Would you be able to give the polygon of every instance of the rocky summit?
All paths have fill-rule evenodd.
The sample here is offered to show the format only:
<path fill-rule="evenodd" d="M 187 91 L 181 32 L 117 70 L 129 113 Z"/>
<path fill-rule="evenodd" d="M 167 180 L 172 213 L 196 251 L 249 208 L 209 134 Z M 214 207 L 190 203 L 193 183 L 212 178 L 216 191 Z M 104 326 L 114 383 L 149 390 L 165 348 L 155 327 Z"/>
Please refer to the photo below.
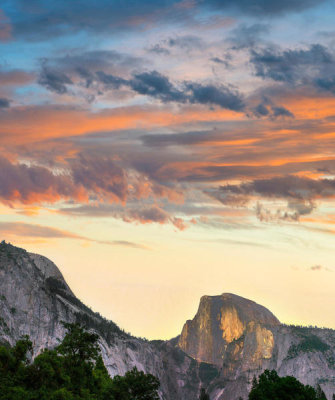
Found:
<path fill-rule="evenodd" d="M 269 326 L 276 325 L 280 325 L 279 320 L 268 310 L 264 307 L 252 301 L 233 294 L 225 293 L 220 296 L 203 296 L 200 301 L 200 305 L 197 313 L 193 320 L 189 320 L 185 324 L 178 342 L 178 346 L 188 354 L 198 360 L 216 365 L 220 367 L 229 344 L 237 341 L 248 332 L 255 332 L 257 343 L 257 350 L 255 350 L 255 356 L 260 358 L 265 357 L 271 357 L 271 352 L 274 344 L 272 332 L 266 328 Z"/>
<path fill-rule="evenodd" d="M 42 348 L 55 346 L 65 333 L 62 322 L 78 322 L 99 335 L 99 343 L 105 364 L 111 375 L 122 374 L 134 367 L 157 376 L 161 382 L 160 397 L 165 400 L 196 400 L 199 396 L 200 387 L 205 387 L 212 400 L 234 400 L 240 397 L 247 399 L 253 377 L 261 374 L 264 369 L 276 369 L 280 376 L 293 375 L 305 384 L 320 385 L 330 400 L 335 390 L 335 331 L 330 329 L 290 326 L 283 325 L 268 309 L 254 302 L 232 294 L 225 293 L 219 296 L 202 296 L 197 314 L 193 319 L 186 322 L 180 336 L 169 341 L 146 341 L 127 334 L 114 323 L 105 319 L 86 306 L 73 294 L 56 265 L 46 258 L 2 242 L 0 248 L 0 342 L 12 344 L 23 335 L 28 334 L 33 342 L 35 356 Z"/>

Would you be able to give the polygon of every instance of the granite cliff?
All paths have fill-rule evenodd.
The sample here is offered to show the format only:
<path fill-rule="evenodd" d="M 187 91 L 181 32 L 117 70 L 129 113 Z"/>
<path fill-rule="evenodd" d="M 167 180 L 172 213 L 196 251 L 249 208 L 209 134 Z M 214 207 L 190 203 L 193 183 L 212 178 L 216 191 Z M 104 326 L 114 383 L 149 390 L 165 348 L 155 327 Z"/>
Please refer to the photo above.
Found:
<path fill-rule="evenodd" d="M 227 293 L 219 296 L 202 296 L 198 311 L 193 320 L 186 321 L 178 341 L 178 347 L 194 358 L 199 362 L 206 362 L 217 366 L 220 370 L 218 377 L 213 380 L 208 389 L 211 394 L 211 399 L 230 399 L 247 398 L 253 376 L 257 376 L 266 369 L 276 369 L 280 376 L 290 375 L 294 376 L 304 383 L 313 386 L 320 384 L 330 399 L 335 391 L 335 330 L 292 326 L 283 325 L 270 311 L 254 302 L 232 294 Z"/>
<path fill-rule="evenodd" d="M 0 342 L 12 344 L 23 335 L 28 334 L 33 342 L 35 355 L 44 347 L 54 347 L 65 333 L 62 322 L 79 322 L 99 334 L 99 342 L 106 367 L 111 375 L 123 374 L 134 366 L 157 376 L 161 382 L 161 398 L 165 400 L 197 400 L 200 388 L 205 387 L 213 400 L 235 400 L 241 396 L 246 399 L 253 375 L 259 375 L 265 368 L 276 369 L 280 375 L 294 375 L 303 382 L 313 385 L 320 384 L 330 399 L 335 390 L 335 331 L 315 328 L 302 328 L 282 325 L 269 310 L 251 301 L 232 294 L 202 297 L 198 312 L 192 321 L 187 321 L 180 336 L 169 341 L 148 341 L 130 336 L 111 321 L 106 320 L 86 306 L 74 295 L 57 267 L 46 258 L 2 242 L 0 246 Z"/>

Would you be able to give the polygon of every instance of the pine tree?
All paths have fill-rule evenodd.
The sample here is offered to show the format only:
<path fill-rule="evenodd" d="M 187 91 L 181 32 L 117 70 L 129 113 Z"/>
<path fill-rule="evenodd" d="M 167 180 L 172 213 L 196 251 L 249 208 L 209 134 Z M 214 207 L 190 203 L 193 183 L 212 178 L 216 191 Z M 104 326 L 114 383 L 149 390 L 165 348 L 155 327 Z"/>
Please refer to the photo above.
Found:
<path fill-rule="evenodd" d="M 210 400 L 210 398 L 208 394 L 207 394 L 205 389 L 203 388 L 201 388 L 199 400 Z"/>
<path fill-rule="evenodd" d="M 316 390 L 316 398 L 320 400 L 327 400 L 327 398 L 320 385 L 318 383 Z"/>

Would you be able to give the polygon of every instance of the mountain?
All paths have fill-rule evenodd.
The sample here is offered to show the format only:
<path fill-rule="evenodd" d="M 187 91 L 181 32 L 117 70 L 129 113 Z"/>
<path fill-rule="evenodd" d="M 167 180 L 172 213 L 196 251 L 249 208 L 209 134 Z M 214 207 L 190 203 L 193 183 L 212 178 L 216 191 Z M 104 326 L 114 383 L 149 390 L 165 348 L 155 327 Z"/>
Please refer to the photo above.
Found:
<path fill-rule="evenodd" d="M 105 319 L 86 306 L 74 295 L 56 265 L 46 258 L 2 242 L 0 248 L 0 342 L 12 344 L 23 335 L 28 334 L 33 342 L 34 353 L 38 354 L 43 348 L 55 346 L 65 333 L 62 322 L 79 322 L 99 335 L 99 343 L 105 364 L 111 375 L 122 374 L 134 367 L 157 376 L 161 382 L 160 396 L 164 400 L 196 400 L 201 387 L 205 387 L 213 400 L 234 400 L 242 396 L 245 400 L 254 375 L 259 375 L 265 368 L 276 369 L 280 375 L 293 375 L 303 382 L 314 386 L 319 383 L 330 399 L 335 390 L 335 331 L 329 329 L 307 328 L 282 325 L 269 310 L 251 301 L 232 294 L 223 294 L 219 296 L 205 296 L 201 298 L 199 309 L 193 320 L 187 321 L 180 336 L 169 341 L 148 341 L 128 335 L 114 323 Z"/>
<path fill-rule="evenodd" d="M 197 313 L 193 320 L 188 320 L 185 324 L 178 342 L 178 346 L 188 354 L 198 360 L 217 365 L 219 368 L 222 364 L 222 359 L 229 344 L 240 339 L 244 335 L 251 329 L 257 333 L 257 349 L 254 349 L 254 356 L 258 355 L 265 358 L 270 355 L 273 344 L 273 337 L 270 331 L 264 328 L 269 325 L 280 325 L 279 321 L 270 311 L 254 302 L 233 294 L 223 294 L 220 296 L 203 296 L 200 301 L 200 305 Z"/>
<path fill-rule="evenodd" d="M 305 384 L 313 386 L 320 384 L 330 399 L 335 391 L 335 330 L 292 326 L 284 325 L 266 308 L 252 301 L 233 294 L 226 293 L 219 296 L 202 296 L 198 311 L 193 320 L 186 321 L 178 341 L 177 346 L 199 362 L 206 362 L 217 366 L 220 370 L 219 376 L 212 381 L 208 389 L 211 394 L 211 399 L 231 399 L 246 398 L 250 389 L 253 376 L 258 376 L 264 369 L 276 369 L 280 376 L 293 375 Z"/>

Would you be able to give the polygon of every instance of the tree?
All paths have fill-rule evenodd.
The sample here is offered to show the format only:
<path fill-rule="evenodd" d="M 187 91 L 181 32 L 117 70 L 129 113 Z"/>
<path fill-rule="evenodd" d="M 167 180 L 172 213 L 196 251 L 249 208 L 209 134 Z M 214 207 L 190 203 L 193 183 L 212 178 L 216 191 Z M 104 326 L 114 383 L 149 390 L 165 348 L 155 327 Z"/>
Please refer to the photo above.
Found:
<path fill-rule="evenodd" d="M 319 383 L 316 388 L 316 398 L 319 400 L 327 400 L 327 398 L 320 385 Z"/>
<path fill-rule="evenodd" d="M 30 363 L 31 357 L 27 356 L 32 350 L 32 344 L 26 336 L 13 347 L 0 346 L 0 400 L 159 400 L 158 389 L 160 385 L 158 379 L 152 375 L 139 371 L 135 368 L 122 376 L 110 377 L 101 357 L 97 335 L 86 331 L 79 324 L 64 324 L 67 330 L 66 334 L 62 342 L 54 350 L 44 350 Z"/>
<path fill-rule="evenodd" d="M 257 382 L 254 383 L 249 394 L 249 400 L 313 400 L 324 399 L 318 395 L 324 394 L 320 388 L 321 392 L 307 385 L 305 386 L 295 378 L 291 376 L 279 377 L 276 371 L 272 370 L 273 371 L 265 370 L 260 376 Z"/>
<path fill-rule="evenodd" d="M 105 394 L 104 399 L 127 400 L 159 400 L 158 389 L 160 385 L 159 380 L 151 374 L 146 374 L 142 371 L 138 371 L 135 366 L 131 371 L 129 371 L 123 376 L 115 376 L 111 382 Z"/>
<path fill-rule="evenodd" d="M 205 389 L 203 388 L 201 388 L 199 400 L 210 400 L 210 398 Z"/>

